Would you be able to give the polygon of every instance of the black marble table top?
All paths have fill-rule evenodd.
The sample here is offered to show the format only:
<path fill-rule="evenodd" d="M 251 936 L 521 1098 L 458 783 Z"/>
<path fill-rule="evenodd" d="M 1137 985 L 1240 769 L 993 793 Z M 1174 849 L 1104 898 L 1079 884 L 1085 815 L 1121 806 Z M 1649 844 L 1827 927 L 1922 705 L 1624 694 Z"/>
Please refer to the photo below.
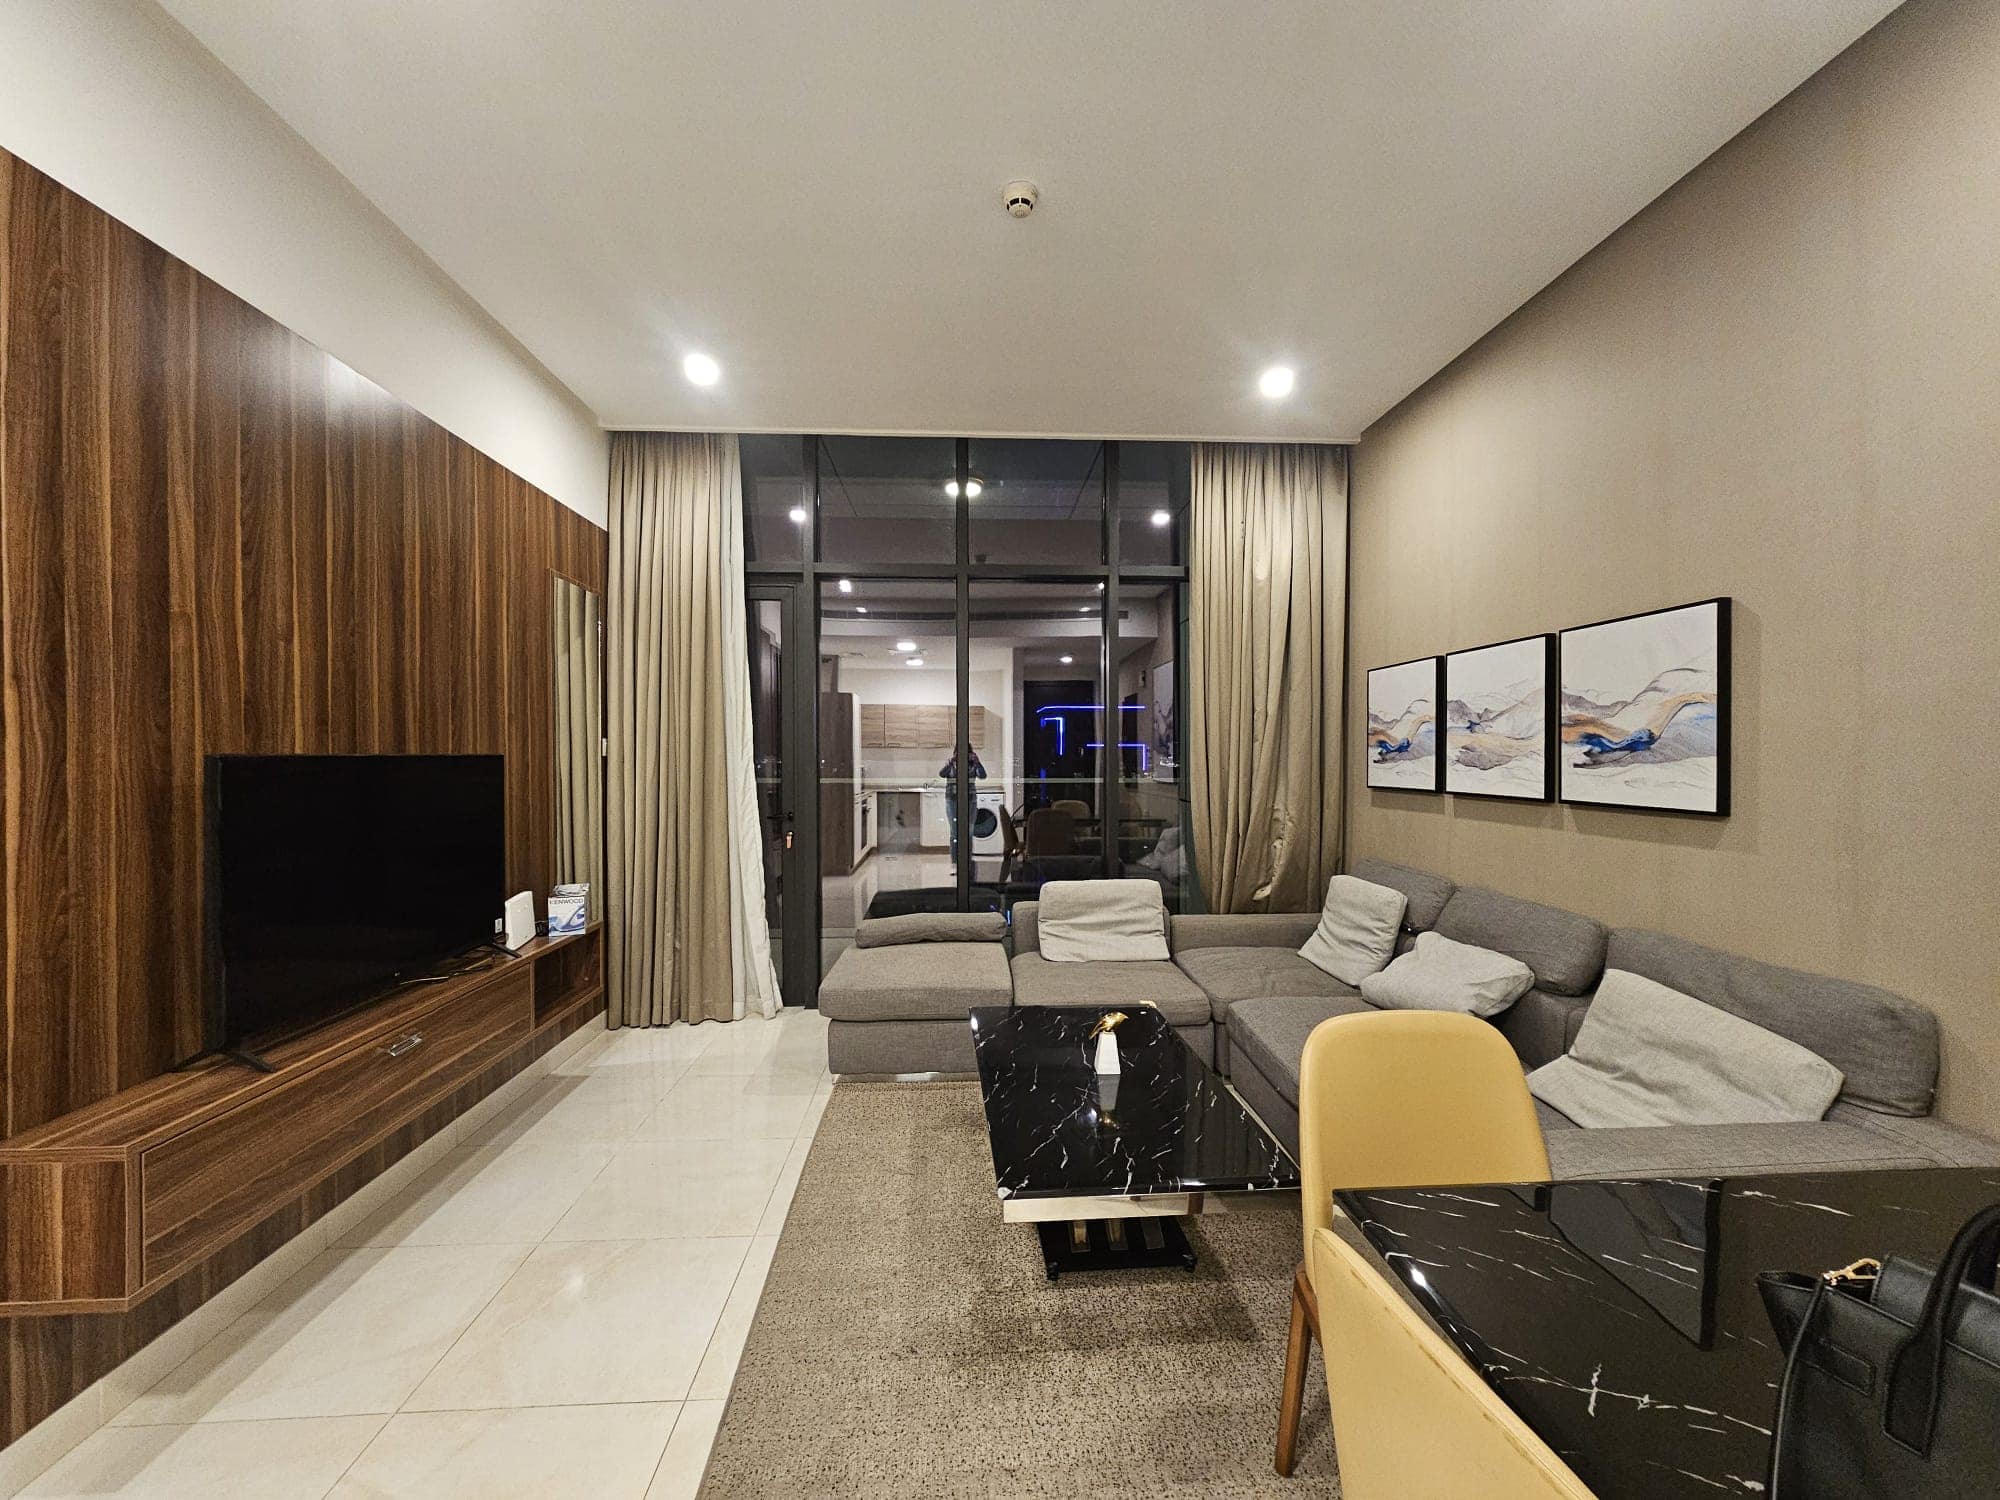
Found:
<path fill-rule="evenodd" d="M 1292 1161 L 1155 1009 L 1132 1007 L 1118 1031 L 1122 1073 L 1102 1080 L 1093 1070 L 1090 1033 L 1103 1011 L 1089 1007 L 978 1007 L 969 1012 L 1000 1197 L 1125 1196 L 1190 1192 L 1297 1189 L 1300 1180 Z"/>
<path fill-rule="evenodd" d="M 1539 1186 L 1377 1190 L 1336 1194 L 1336 1201 L 1499 1395 L 1605 1500 L 1763 1494 L 1783 1360 L 1753 1282 L 1765 1269 L 1817 1273 L 1868 1256 L 1899 1254 L 1934 1265 L 1964 1219 L 2000 1197 L 2000 1169 L 1933 1169 L 1780 1175 L 1719 1180 L 1583 1181 Z"/>

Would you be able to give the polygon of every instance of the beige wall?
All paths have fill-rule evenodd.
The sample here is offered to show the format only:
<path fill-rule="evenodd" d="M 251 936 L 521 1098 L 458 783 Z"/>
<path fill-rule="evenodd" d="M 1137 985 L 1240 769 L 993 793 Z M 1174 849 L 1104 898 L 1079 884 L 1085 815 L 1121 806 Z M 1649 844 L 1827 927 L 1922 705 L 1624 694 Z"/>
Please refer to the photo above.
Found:
<path fill-rule="evenodd" d="M 1624 924 L 1646 924 L 1738 952 L 1897 988 L 1936 1009 L 1945 1027 L 1944 1115 L 2000 1135 L 2000 5 L 1913 0 L 1369 430 L 1354 456 L 1350 704 L 1363 703 L 1366 667 L 1723 593 L 1736 598 L 1734 815 L 1723 821 L 1374 792 L 1362 785 L 1359 713 L 1350 711 L 1350 855 L 1398 858 Z"/>

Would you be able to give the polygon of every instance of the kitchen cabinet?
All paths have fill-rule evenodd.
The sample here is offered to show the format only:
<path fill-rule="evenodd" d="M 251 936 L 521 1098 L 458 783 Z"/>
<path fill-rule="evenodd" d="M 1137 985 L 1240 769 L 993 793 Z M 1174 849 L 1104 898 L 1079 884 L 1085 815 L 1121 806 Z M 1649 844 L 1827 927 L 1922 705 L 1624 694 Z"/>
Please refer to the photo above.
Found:
<path fill-rule="evenodd" d="M 863 703 L 859 708 L 860 747 L 866 749 L 950 750 L 953 740 L 955 709 L 953 705 Z M 984 706 L 974 705 L 969 708 L 969 735 L 974 748 L 987 751 L 990 715 Z"/>

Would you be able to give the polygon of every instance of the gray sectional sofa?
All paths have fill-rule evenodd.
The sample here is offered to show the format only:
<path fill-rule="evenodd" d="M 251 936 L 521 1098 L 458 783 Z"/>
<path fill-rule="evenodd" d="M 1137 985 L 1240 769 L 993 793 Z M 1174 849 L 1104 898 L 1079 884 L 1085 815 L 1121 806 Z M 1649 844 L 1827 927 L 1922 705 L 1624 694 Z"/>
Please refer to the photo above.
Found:
<path fill-rule="evenodd" d="M 1001 942 L 943 942 L 852 948 L 842 954 L 820 985 L 819 1008 L 828 1021 L 829 1069 L 836 1074 L 890 1075 L 932 1072 L 972 1073 L 976 1064 L 967 1014 L 973 1007 L 1011 1004 L 1014 995 L 1006 950 Z"/>
<path fill-rule="evenodd" d="M 1608 929 L 1590 918 L 1387 862 L 1363 860 L 1350 873 L 1406 895 L 1404 950 L 1425 930 L 1517 958 L 1533 972 L 1535 985 L 1494 1022 L 1529 1070 L 1555 1059 L 1571 1046 L 1606 967 L 1629 971 L 1690 995 L 1809 1048 L 1843 1071 L 1845 1083 L 1827 1117 L 1809 1123 L 1581 1129 L 1553 1109 L 1538 1105 L 1557 1178 L 2000 1164 L 2000 1145 L 1931 1117 L 1939 1064 L 1936 1019 L 1913 1002 L 1877 987 L 1802 973 L 1640 929 Z M 1202 1057 L 1209 1058 L 1289 1149 L 1297 1150 L 1299 1064 L 1307 1035 L 1328 1017 L 1372 1009 L 1356 990 L 1309 964 L 1297 954 L 1319 919 L 1314 914 L 1182 915 L 1169 920 L 1171 962 L 1055 964 L 1039 954 L 1036 903 L 1014 908 L 1010 958 L 999 944 L 942 943 L 855 950 L 841 957 L 821 989 L 821 1007 L 828 1014 L 830 1067 L 837 1073 L 971 1072 L 974 1063 L 964 1013 L 974 1004 L 1156 1005 Z"/>

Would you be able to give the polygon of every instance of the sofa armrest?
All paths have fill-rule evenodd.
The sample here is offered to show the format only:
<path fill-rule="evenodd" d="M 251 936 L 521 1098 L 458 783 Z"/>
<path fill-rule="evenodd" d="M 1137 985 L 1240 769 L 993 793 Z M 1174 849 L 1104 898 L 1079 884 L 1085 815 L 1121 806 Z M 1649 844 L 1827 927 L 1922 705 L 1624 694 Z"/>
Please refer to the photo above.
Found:
<path fill-rule="evenodd" d="M 1200 948 L 1233 947 L 1267 947 L 1297 949 L 1303 946 L 1318 925 L 1319 913 L 1193 914 L 1170 916 L 1170 946 L 1175 953 Z"/>
<path fill-rule="evenodd" d="M 1827 1118 L 1851 1124 L 1888 1138 L 1943 1165 L 1955 1167 L 1987 1167 L 2000 1165 L 2000 1144 L 1981 1135 L 1930 1116 L 1890 1115 L 1846 1102 L 1836 1102 Z"/>
<path fill-rule="evenodd" d="M 1011 955 L 1034 954 L 1039 952 L 1038 931 L 1038 917 L 1039 903 L 1035 901 L 1017 902 L 1011 909 L 1010 942 L 1009 946 Z"/>

